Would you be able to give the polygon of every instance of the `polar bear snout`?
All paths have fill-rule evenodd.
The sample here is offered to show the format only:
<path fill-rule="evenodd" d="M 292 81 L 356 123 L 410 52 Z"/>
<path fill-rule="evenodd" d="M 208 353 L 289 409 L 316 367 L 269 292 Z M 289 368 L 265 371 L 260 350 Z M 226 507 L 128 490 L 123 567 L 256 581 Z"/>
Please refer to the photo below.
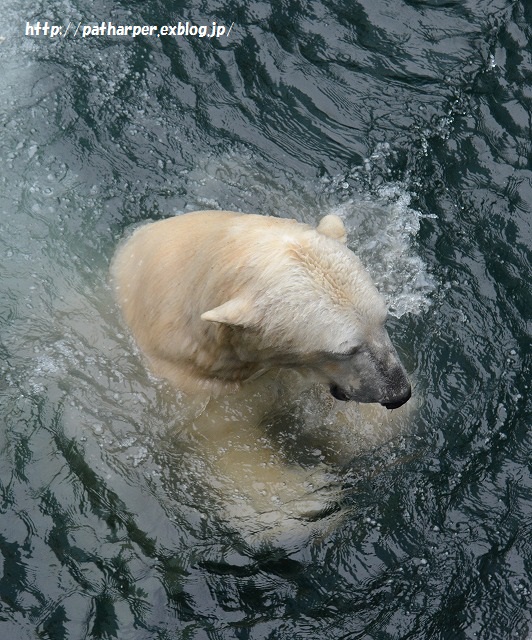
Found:
<path fill-rule="evenodd" d="M 334 362 L 327 362 L 323 368 L 323 372 L 330 376 L 328 381 L 330 393 L 338 400 L 380 404 L 388 409 L 395 409 L 406 403 L 411 397 L 411 386 L 406 372 L 393 345 L 385 331 L 381 330 L 377 334 L 376 339 L 359 348 L 350 357 Z"/>

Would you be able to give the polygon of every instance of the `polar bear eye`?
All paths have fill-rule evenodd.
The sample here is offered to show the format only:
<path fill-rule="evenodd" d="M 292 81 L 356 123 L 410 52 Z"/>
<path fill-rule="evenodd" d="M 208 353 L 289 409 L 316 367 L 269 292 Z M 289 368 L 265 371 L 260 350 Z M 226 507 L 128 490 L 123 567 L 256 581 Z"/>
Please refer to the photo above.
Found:
<path fill-rule="evenodd" d="M 348 358 L 354 355 L 358 352 L 360 348 L 359 346 L 355 346 L 343 352 L 334 354 L 336 357 L 341 359 L 344 358 Z"/>

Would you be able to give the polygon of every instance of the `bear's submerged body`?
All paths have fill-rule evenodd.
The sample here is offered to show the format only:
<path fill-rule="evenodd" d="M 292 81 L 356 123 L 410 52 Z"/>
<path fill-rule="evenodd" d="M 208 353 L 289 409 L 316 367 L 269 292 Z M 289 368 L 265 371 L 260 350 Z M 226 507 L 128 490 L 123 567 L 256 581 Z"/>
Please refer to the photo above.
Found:
<path fill-rule="evenodd" d="M 197 409 L 190 421 L 201 445 L 222 473 L 251 497 L 257 518 L 251 529 L 260 529 L 269 519 L 278 523 L 286 517 L 301 519 L 319 503 L 324 507 L 332 499 L 329 489 L 316 498 L 315 485 L 326 485 L 327 469 L 318 465 L 309 495 L 309 469 L 285 461 L 272 453 L 271 443 L 265 442 L 260 423 L 274 410 L 294 400 L 315 383 L 326 385 L 335 399 L 379 404 L 389 408 L 399 407 L 410 398 L 410 384 L 384 326 L 387 307 L 358 258 L 345 246 L 346 234 L 342 221 L 335 216 L 325 216 L 316 229 L 293 220 L 223 211 L 193 212 L 140 227 L 118 249 L 111 268 L 112 278 L 122 315 L 153 373 L 170 381 Z M 268 497 L 274 491 L 277 516 L 269 518 Z"/>

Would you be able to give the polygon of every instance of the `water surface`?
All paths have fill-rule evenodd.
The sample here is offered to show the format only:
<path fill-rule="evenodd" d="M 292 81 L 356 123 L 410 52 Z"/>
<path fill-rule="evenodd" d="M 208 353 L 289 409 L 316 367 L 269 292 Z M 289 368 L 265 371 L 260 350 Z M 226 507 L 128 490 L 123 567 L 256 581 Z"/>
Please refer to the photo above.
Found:
<path fill-rule="evenodd" d="M 0 162 L 0 509 L 0 629 L 4 638 L 258 639 L 529 639 L 532 633 L 531 580 L 532 570 L 530 272 L 532 177 L 531 109 L 532 13 L 526 0 L 304 2 L 113 2 L 4 0 L 0 25 Z M 133 224 L 203 208 L 239 209 L 316 223 L 324 213 L 339 212 L 348 225 L 350 246 L 361 256 L 391 306 L 390 332 L 416 385 L 418 407 L 410 424 L 383 446 L 361 447 L 342 471 L 345 518 L 312 543 L 295 539 L 282 545 L 251 545 L 219 516 L 226 485 L 208 486 L 212 465 L 177 428 L 180 398 L 147 374 L 116 313 L 107 281 L 108 263 L 119 240 Z M 25 37 L 26 21 L 59 24 L 198 24 L 234 25 L 229 36 L 213 39 L 162 37 Z"/>

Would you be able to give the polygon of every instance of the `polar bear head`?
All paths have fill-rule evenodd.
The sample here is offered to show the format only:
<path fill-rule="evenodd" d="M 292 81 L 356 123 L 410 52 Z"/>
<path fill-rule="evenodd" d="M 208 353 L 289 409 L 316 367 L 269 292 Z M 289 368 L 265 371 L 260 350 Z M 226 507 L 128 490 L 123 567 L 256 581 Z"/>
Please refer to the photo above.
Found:
<path fill-rule="evenodd" d="M 339 400 L 381 404 L 391 410 L 407 402 L 411 394 L 410 382 L 385 328 L 388 312 L 384 301 L 358 258 L 345 246 L 346 234 L 342 221 L 335 216 L 326 216 L 316 230 L 296 223 L 294 228 L 281 227 L 278 233 L 254 243 L 253 250 L 239 257 L 239 274 L 235 276 L 235 295 L 221 304 L 202 313 L 201 320 L 219 327 L 214 339 L 218 345 L 230 344 L 235 358 L 255 373 L 277 367 L 295 368 L 321 382 L 328 384 L 332 395 Z"/>

